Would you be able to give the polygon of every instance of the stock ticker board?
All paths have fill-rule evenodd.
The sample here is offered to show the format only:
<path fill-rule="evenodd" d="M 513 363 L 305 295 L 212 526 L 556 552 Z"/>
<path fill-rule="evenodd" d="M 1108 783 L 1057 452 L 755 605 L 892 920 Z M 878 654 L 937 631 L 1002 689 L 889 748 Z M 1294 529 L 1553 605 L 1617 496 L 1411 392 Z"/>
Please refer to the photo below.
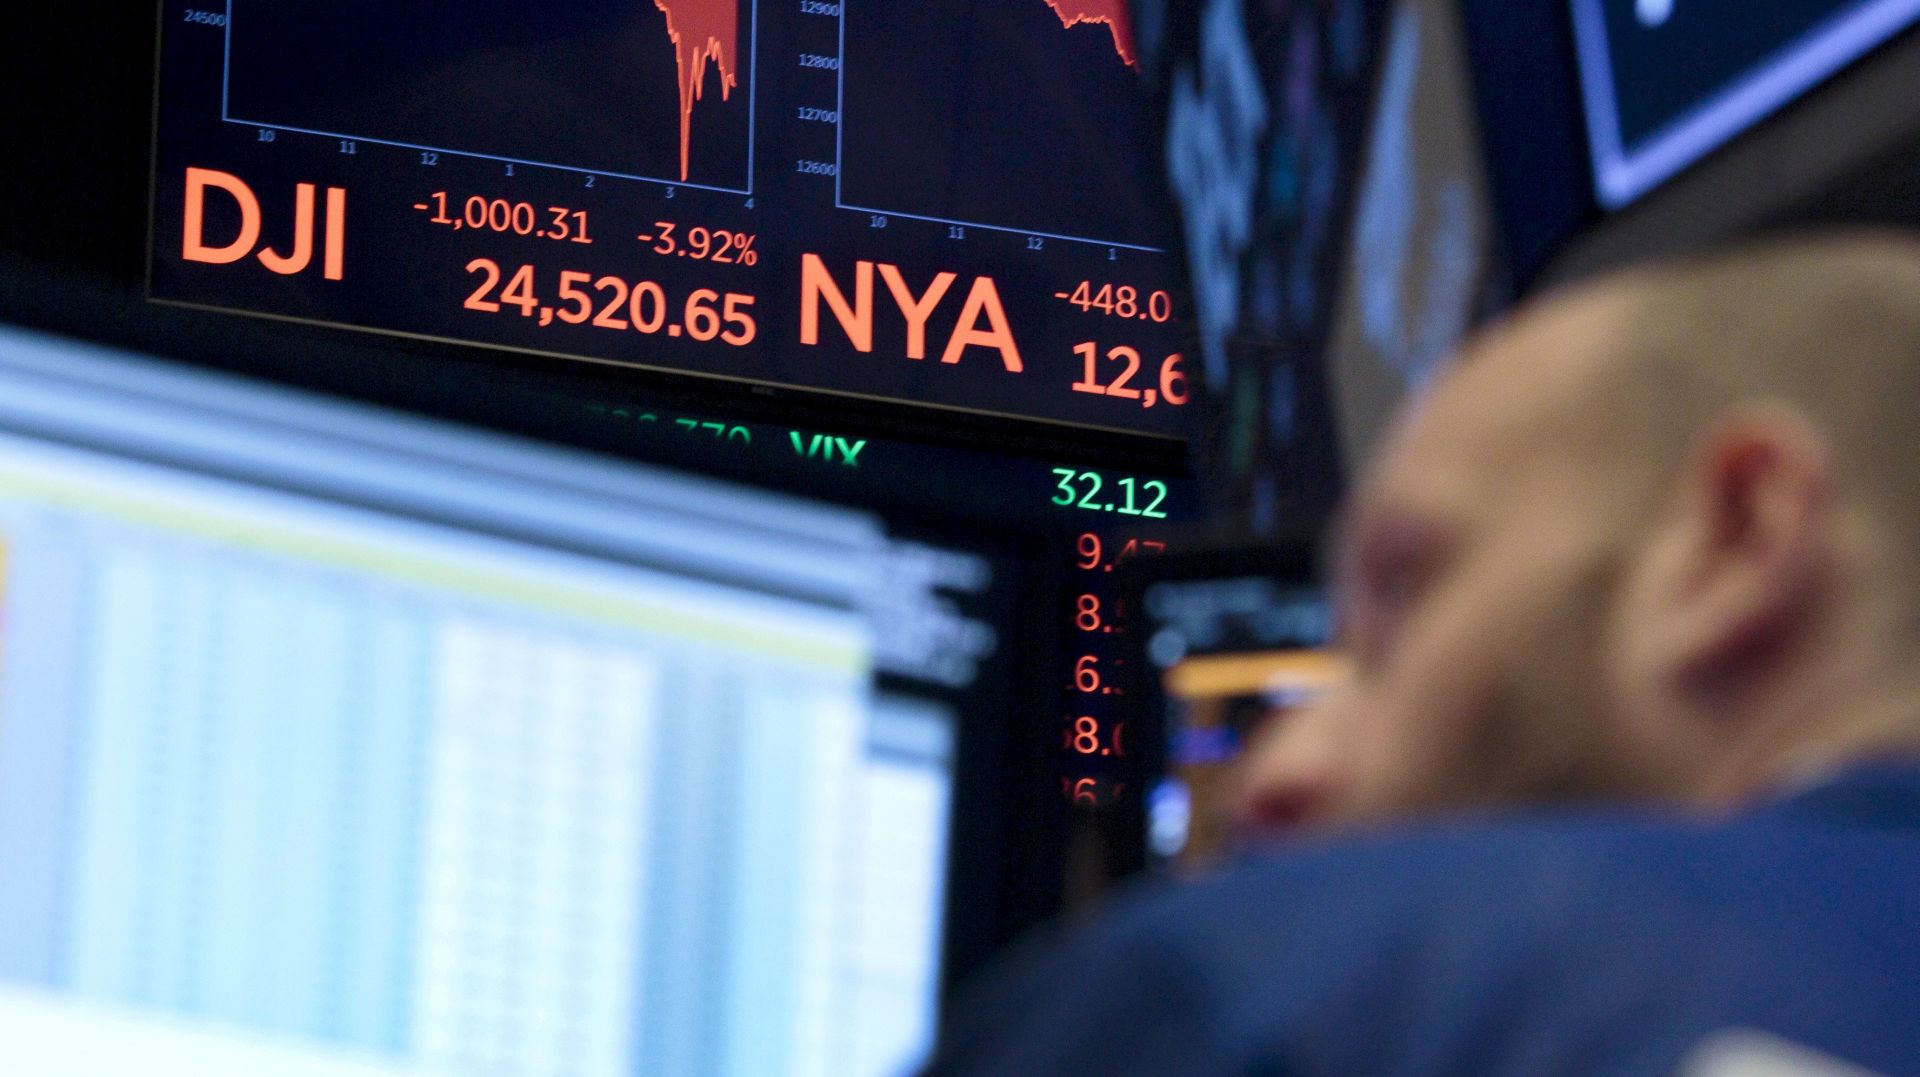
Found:
<path fill-rule="evenodd" d="M 557 6 L 490 0 L 206 0 L 163 7 L 149 286 L 152 299 L 607 363 L 1159 436 L 1176 436 L 1189 391 L 1170 263 L 1146 203 L 1136 62 L 1123 0 L 594 0 Z"/>

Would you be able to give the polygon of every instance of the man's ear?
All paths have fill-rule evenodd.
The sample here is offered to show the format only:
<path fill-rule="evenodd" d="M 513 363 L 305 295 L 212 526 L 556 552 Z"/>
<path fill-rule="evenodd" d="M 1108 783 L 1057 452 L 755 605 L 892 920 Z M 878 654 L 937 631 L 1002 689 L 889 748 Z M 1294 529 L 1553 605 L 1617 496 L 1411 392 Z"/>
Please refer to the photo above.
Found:
<path fill-rule="evenodd" d="M 1682 683 L 1701 688 L 1733 686 L 1758 663 L 1772 662 L 1799 637 L 1829 566 L 1832 538 L 1830 455 L 1824 438 L 1796 414 L 1777 408 L 1755 408 L 1716 426 L 1697 446 L 1679 480 L 1677 515 L 1665 549 L 1666 575 L 1661 615 L 1671 667 Z"/>

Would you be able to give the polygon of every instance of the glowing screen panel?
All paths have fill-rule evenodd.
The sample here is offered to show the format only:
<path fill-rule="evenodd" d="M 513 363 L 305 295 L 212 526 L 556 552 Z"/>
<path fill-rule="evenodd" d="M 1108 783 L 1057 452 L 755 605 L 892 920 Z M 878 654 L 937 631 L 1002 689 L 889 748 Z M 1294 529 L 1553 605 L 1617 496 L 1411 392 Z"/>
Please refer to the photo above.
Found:
<path fill-rule="evenodd" d="M 794 0 L 596 0 L 555 6 L 498 0 L 229 0 L 223 6 L 168 2 L 163 20 L 150 283 L 153 298 L 567 357 L 1147 434 L 1176 435 L 1188 384 L 1159 222 L 1145 204 L 1138 62 L 1123 0 Z"/>
<path fill-rule="evenodd" d="M 0 1033 L 9 1074 L 160 1073 L 322 1077 L 435 1074 L 887 1075 L 912 1062 L 931 1034 L 938 977 L 954 735 L 952 714 L 930 701 L 875 693 L 872 598 L 883 535 L 862 515 L 212 382 L 165 376 L 42 339 L 0 333 L 0 621 Z"/>
<path fill-rule="evenodd" d="M 1920 4 L 1912 0 L 1779 0 L 1761 5 L 1731 0 L 1570 0 L 1597 193 L 1604 206 L 1616 209 L 1632 201 L 1920 20 Z"/>

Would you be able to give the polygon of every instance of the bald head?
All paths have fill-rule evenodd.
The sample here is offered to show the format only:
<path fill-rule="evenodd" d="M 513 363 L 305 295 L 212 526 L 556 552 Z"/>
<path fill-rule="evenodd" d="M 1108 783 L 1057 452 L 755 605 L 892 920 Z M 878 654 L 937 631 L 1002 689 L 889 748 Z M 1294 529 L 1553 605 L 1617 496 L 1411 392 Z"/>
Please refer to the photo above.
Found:
<path fill-rule="evenodd" d="M 1879 504 L 1890 522 L 1911 523 L 1920 539 L 1920 324 L 1920 239 L 1894 234 L 1856 234 L 1771 242 L 1685 263 L 1631 272 L 1543 305 L 1512 328 L 1538 334 L 1582 320 L 1588 332 L 1576 335 L 1562 363 L 1581 381 L 1586 403 L 1565 417 L 1571 422 L 1593 424 L 1617 463 L 1644 463 L 1663 473 L 1678 467 L 1714 424 L 1750 407 L 1780 407 L 1801 416 L 1831 444 L 1833 476 L 1843 495 Z M 1540 358 L 1540 349 L 1504 349 L 1501 334 L 1475 350 L 1483 365 L 1510 368 Z"/>
<path fill-rule="evenodd" d="M 1304 728 L 1346 730 L 1341 753 L 1317 748 L 1319 772 L 1303 778 L 1326 790 L 1323 817 L 1337 821 L 1501 804 L 1625 798 L 1702 805 L 1757 796 L 1793 770 L 1870 752 L 1920 750 L 1920 423 L 1909 414 L 1920 401 L 1920 243 L 1889 234 L 1773 242 L 1695 261 L 1626 273 L 1539 301 L 1472 343 L 1451 373 L 1399 425 L 1353 501 L 1338 588 L 1357 673 Z M 1262 789 L 1259 773 L 1299 774 L 1281 735 L 1251 764 L 1250 813 L 1268 795 L 1297 802 L 1297 790 Z"/>

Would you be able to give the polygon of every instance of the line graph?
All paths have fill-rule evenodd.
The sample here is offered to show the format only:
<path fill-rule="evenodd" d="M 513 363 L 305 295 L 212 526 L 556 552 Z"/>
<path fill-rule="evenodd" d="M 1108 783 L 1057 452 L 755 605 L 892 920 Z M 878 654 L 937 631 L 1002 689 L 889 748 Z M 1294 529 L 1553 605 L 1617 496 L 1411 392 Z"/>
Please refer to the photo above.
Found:
<path fill-rule="evenodd" d="M 337 138 L 346 143 L 367 143 L 419 150 L 424 164 L 445 155 L 742 194 L 753 193 L 754 87 L 758 0 L 580 0 L 564 5 L 528 4 L 520 0 L 228 0 L 221 119 L 234 124 Z"/>
<path fill-rule="evenodd" d="M 1154 218 L 1145 198 L 1147 161 L 1135 52 L 1124 0 L 922 0 L 908 5 L 876 0 L 842 0 L 836 204 L 843 209 L 943 223 L 959 229 L 977 228 L 1127 249 L 1158 250 Z"/>
<path fill-rule="evenodd" d="M 1125 0 L 1045 0 L 1060 19 L 1064 28 L 1070 29 L 1081 24 L 1103 25 L 1111 35 L 1116 53 L 1130 67 L 1138 67 Z"/>
<path fill-rule="evenodd" d="M 665 15 L 668 35 L 675 47 L 679 97 L 680 179 L 688 179 L 692 111 L 703 92 L 705 70 L 710 60 L 719 71 L 719 87 L 724 101 L 736 84 L 735 61 L 738 26 L 738 0 L 654 0 L 656 7 Z"/>

